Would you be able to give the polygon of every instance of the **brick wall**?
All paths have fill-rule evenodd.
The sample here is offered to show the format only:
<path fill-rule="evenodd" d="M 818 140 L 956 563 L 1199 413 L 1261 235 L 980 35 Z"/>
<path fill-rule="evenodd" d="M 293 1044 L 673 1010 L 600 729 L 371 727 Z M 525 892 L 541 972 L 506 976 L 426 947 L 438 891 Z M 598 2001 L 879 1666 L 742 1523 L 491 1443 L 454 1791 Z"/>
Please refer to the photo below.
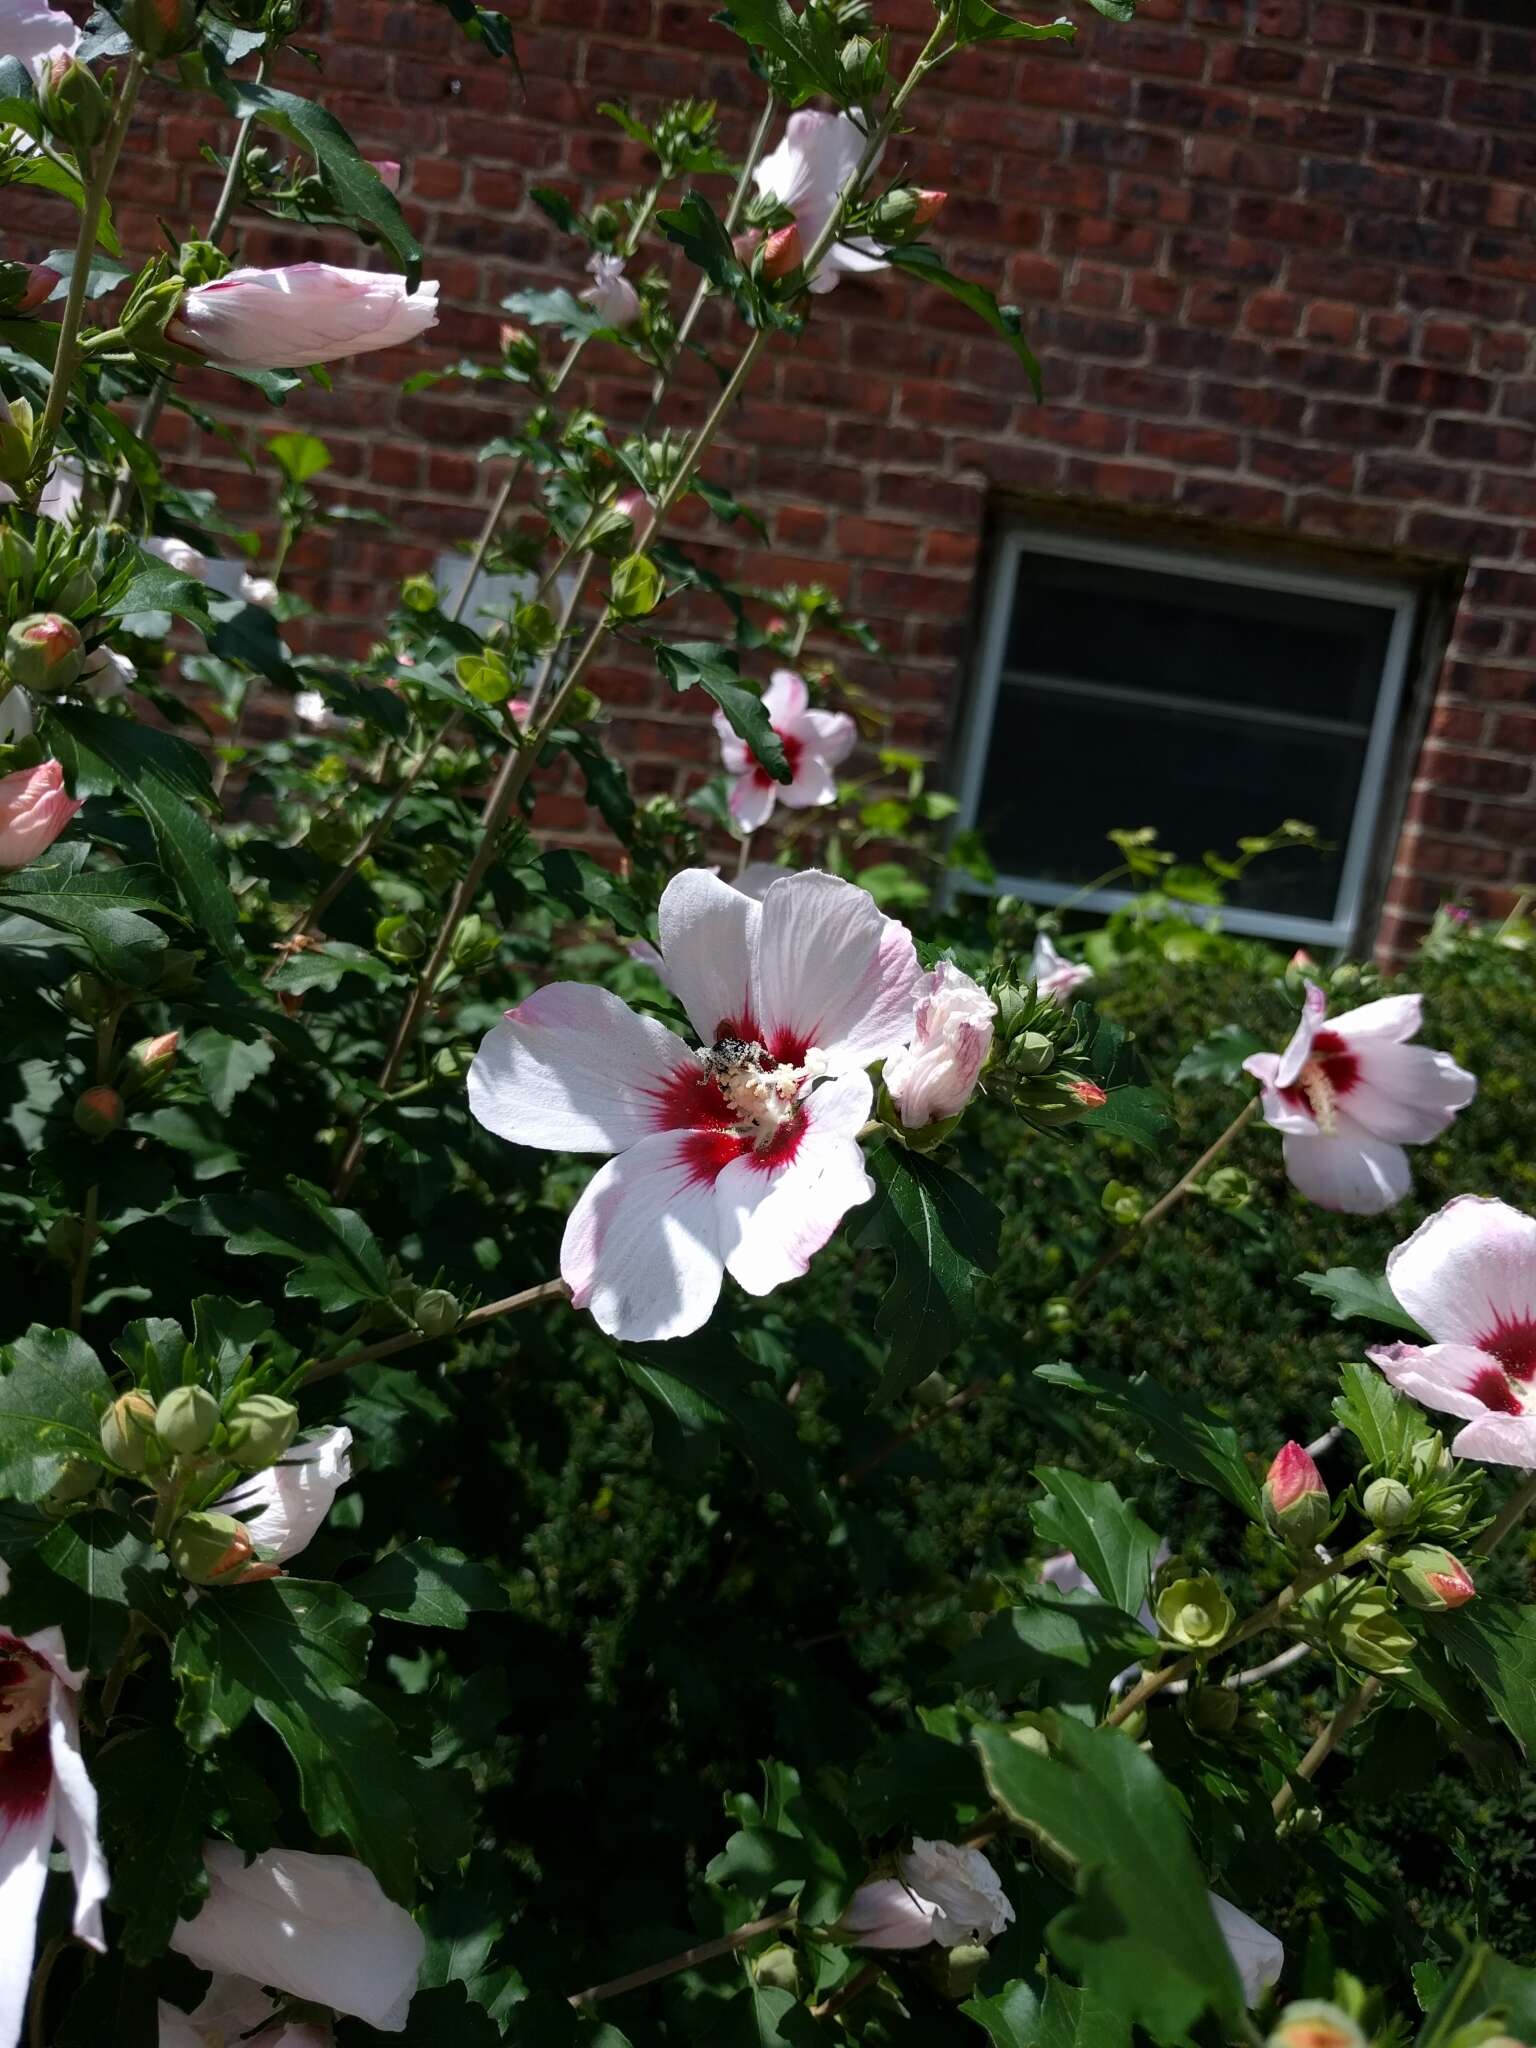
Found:
<path fill-rule="evenodd" d="M 968 52 L 924 94 L 906 150 L 915 182 L 951 190 L 939 237 L 949 261 L 1022 304 L 1045 372 L 1046 402 L 1031 400 L 1009 355 L 949 301 L 882 277 L 843 283 L 800 340 L 763 363 L 713 472 L 769 520 L 773 549 L 748 551 L 712 522 L 690 536 L 726 574 L 825 580 L 877 628 L 891 657 L 861 676 L 891 705 L 898 740 L 942 758 L 964 684 L 987 519 L 1003 493 L 1231 536 L 1409 564 L 1452 592 L 1443 661 L 1384 894 L 1381 943 L 1400 947 L 1454 889 L 1497 909 L 1536 880 L 1536 479 L 1536 235 L 1536 34 L 1528 0 L 1142 0 L 1139 23 L 1118 28 L 1083 9 L 1077 45 Z M 404 197 L 445 303 L 430 359 L 494 349 L 500 297 L 521 284 L 574 283 L 574 253 L 525 196 L 531 182 L 589 199 L 627 188 L 641 161 L 590 108 L 603 97 L 716 96 L 738 146 L 757 110 L 738 45 L 708 22 L 714 0 L 526 0 L 514 5 L 527 94 L 500 67 L 469 58 L 444 10 L 416 0 L 333 0 L 305 40 L 322 52 L 327 102 L 367 151 L 406 162 Z M 298 586 L 322 608 L 313 633 L 340 652 L 367 642 L 388 583 L 474 529 L 490 485 L 474 451 L 506 426 L 505 399 L 453 387 L 401 399 L 402 357 L 367 357 L 287 410 L 322 430 L 335 452 L 337 495 L 398 518 L 399 543 L 335 535 L 305 543 Z M 211 128 L 195 113 L 155 102 L 134 133 L 119 212 L 127 240 L 148 249 L 162 215 L 178 229 L 207 216 L 218 180 L 198 153 Z M 643 789 L 706 772 L 714 750 L 700 710 L 636 671 L 599 679 Z M 267 487 L 174 417 L 163 434 L 241 513 L 261 514 Z M 620 351 L 593 346 L 583 358 L 587 398 L 623 421 L 637 418 L 645 395 Z M 275 262 L 351 248 L 253 220 L 244 235 L 247 261 Z M 883 0 L 902 55 L 932 20 L 928 0 Z M 204 392 L 225 413 L 286 425 L 218 378 Z M 714 387 L 701 366 L 682 380 L 673 418 L 694 419 Z M 21 225 L 48 236 L 39 202 Z"/>

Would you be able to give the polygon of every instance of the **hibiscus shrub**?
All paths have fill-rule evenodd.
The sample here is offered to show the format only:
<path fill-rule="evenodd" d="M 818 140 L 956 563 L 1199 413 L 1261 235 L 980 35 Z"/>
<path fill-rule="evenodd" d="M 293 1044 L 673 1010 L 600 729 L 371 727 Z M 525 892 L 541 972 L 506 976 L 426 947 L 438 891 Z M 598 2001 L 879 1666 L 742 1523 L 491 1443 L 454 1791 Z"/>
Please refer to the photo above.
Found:
<path fill-rule="evenodd" d="M 1180 1137 L 1167 1070 L 1125 1028 L 1160 927 L 1151 904 L 1078 941 L 983 896 L 936 899 L 943 800 L 897 755 L 906 796 L 840 781 L 864 707 L 838 656 L 869 637 L 821 588 L 735 589 L 672 534 L 676 506 L 753 521 L 711 472 L 710 443 L 765 352 L 789 349 L 841 275 L 886 268 L 959 301 L 1035 375 L 1020 316 L 919 239 L 945 197 L 899 183 L 897 139 L 929 74 L 961 48 L 1071 37 L 976 0 L 936 0 L 923 44 L 847 0 L 732 0 L 762 111 L 744 162 L 724 150 L 711 106 L 609 110 L 653 166 L 642 190 L 587 212 L 544 192 L 586 286 L 514 294 L 498 360 L 436 371 L 503 387 L 496 495 L 454 589 L 413 576 L 362 662 L 308 653 L 287 551 L 328 513 L 320 438 L 276 433 L 278 547 L 257 564 L 230 512 L 153 448 L 165 407 L 209 429 L 224 375 L 282 401 L 325 364 L 418 339 L 438 310 L 390 165 L 368 165 L 322 106 L 268 81 L 302 11 L 290 0 L 115 0 L 83 29 L 45 0 L 0 0 L 0 175 L 74 208 L 71 251 L 0 269 L 0 950 L 3 1250 L 13 1311 L 0 1372 L 0 2044 L 517 2043 L 1187 2043 L 1467 2048 L 1536 2028 L 1536 1977 L 1495 1927 L 1393 1897 L 1359 1811 L 1407 1754 L 1509 1804 L 1531 1740 L 1536 1618 L 1509 1558 L 1536 1467 L 1536 1225 L 1512 1206 L 1520 1168 L 1440 1181 L 1462 1130 L 1498 1131 L 1520 1048 L 1486 1039 L 1471 1063 L 1420 1039 L 1420 995 L 1237 947 L 1242 1009 L 1172 1033 L 1182 1084 L 1242 1089 L 1204 1143 Z M 214 214 L 170 250 L 118 250 L 113 175 L 149 78 L 238 123 Z M 1294 1378 L 1282 1428 L 1244 1408 L 1219 1288 L 1291 1285 L 1281 1252 L 1306 1197 L 1311 1319 L 1356 1318 L 1341 1373 Z M 619 655 L 645 661 L 716 729 L 723 773 L 688 802 L 637 798 L 605 739 L 602 676 Z M 393 269 L 231 267 L 236 210 L 356 230 Z M 585 349 L 628 352 L 653 389 L 643 429 L 627 434 L 560 396 Z M 603 862 L 533 835 L 533 792 L 550 773 L 579 781 L 610 842 Z M 474 56 L 514 85 L 512 35 L 496 11 L 446 0 Z M 1445 928 L 1436 957 L 1493 988 L 1502 940 Z M 720 376 L 704 411 L 672 379 L 696 349 Z M 1222 1224 L 1171 1304 L 1192 1214 Z M 856 854 L 907 831 L 919 856 L 850 872 Z M 278 737 L 252 738 L 259 692 L 292 702 Z M 1238 1165 L 1269 1145 L 1296 1192 Z M 1180 957 L 1225 944 L 1180 925 Z"/>

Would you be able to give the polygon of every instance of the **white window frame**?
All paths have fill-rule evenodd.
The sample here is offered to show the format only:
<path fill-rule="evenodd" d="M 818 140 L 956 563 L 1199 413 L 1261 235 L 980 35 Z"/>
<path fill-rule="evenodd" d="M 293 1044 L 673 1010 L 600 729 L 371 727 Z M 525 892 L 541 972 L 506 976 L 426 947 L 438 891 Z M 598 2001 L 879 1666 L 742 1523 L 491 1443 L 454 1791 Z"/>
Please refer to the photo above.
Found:
<path fill-rule="evenodd" d="M 1218 912 L 1195 905 L 1180 906 L 1198 922 L 1218 916 L 1224 928 L 1237 933 L 1347 949 L 1356 940 L 1390 772 L 1393 736 L 1405 689 L 1417 615 L 1416 592 L 1402 583 L 1258 565 L 1239 557 L 1195 553 L 1193 549 L 1102 540 L 1020 523 L 1002 534 L 989 577 L 974 687 L 960 738 L 957 821 L 964 826 L 976 826 L 1006 651 L 1013 624 L 1019 560 L 1026 552 L 1239 586 L 1368 604 L 1392 613 L 1378 696 L 1367 737 L 1354 816 L 1345 850 L 1333 915 L 1325 919 L 1230 907 Z M 994 888 L 1048 906 L 1072 899 L 1075 907 L 1111 911 L 1136 901 L 1134 891 L 1106 887 L 1083 894 L 1072 884 L 1000 872 Z M 1103 702 L 1140 698 L 1135 689 L 1061 681 L 1060 690 Z M 974 891 L 974 879 L 956 874 L 954 885 Z M 1310 722 L 1325 730 L 1336 722 L 1320 718 Z M 1020 763 L 1020 778 L 1029 779 L 1028 759 Z M 1295 813 L 1305 818 L 1305 803 L 1298 800 Z M 1267 821 L 1255 819 L 1254 830 L 1267 829 Z M 1188 848 L 1173 848 L 1183 857 L 1193 857 Z"/>

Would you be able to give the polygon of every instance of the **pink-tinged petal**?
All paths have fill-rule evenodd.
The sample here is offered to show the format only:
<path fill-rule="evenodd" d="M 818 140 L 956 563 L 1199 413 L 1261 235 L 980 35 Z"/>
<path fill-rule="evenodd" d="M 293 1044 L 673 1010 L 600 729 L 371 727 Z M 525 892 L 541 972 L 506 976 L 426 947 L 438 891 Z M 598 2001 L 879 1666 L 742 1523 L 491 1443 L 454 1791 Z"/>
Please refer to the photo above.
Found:
<path fill-rule="evenodd" d="M 1374 1135 L 1399 1143 L 1427 1143 L 1444 1131 L 1476 1094 L 1477 1079 L 1460 1068 L 1448 1054 L 1420 1046 L 1371 1040 L 1359 1049 L 1358 1079 L 1347 1095 L 1348 1115 Z"/>
<path fill-rule="evenodd" d="M 792 1150 L 775 1164 L 765 1165 L 748 1149 L 722 1171 L 716 1187 L 720 1235 L 727 1271 L 749 1293 L 761 1296 L 807 1272 L 812 1258 L 832 1236 L 849 1208 L 871 1199 L 875 1191 L 855 1135 L 870 1115 L 873 1090 L 866 1074 L 854 1072 L 815 1088 L 805 1104 L 805 1123 Z"/>
<path fill-rule="evenodd" d="M 1455 1457 L 1536 1470 L 1536 1413 L 1513 1416 L 1490 1412 L 1467 1424 L 1453 1440 L 1451 1448 Z"/>
<path fill-rule="evenodd" d="M 1494 1353 L 1506 1367 L 1518 1371 L 1526 1364 L 1521 1349 L 1522 1332 L 1536 1334 L 1536 1221 L 1499 1200 L 1463 1195 L 1452 1200 L 1389 1254 L 1386 1270 L 1389 1287 L 1407 1311 L 1441 1343 L 1468 1344 Z M 1536 1350 L 1529 1363 L 1536 1367 Z"/>
<path fill-rule="evenodd" d="M 1494 1357 L 1470 1346 L 1450 1344 L 1424 1347 L 1408 1344 L 1367 1347 L 1367 1356 L 1397 1390 L 1428 1408 L 1473 1420 L 1491 1412 L 1510 1413 L 1521 1411 L 1521 1399 Z"/>
<path fill-rule="evenodd" d="M 22 2039 L 35 1944 L 37 1918 L 48 1875 L 48 1859 L 53 1830 L 51 1803 L 46 1791 L 40 1800 L 26 1805 L 18 1799 L 7 1799 L 3 1779 L 13 1772 L 22 1747 L 20 1743 L 0 1761 L 0 2044 L 13 2048 Z"/>
<path fill-rule="evenodd" d="M 589 1308 L 600 1328 L 619 1340 L 649 1342 L 688 1335 L 706 1323 L 718 1299 L 723 1265 L 716 1208 L 716 1182 L 745 1144 L 728 1131 L 665 1131 L 647 1137 L 603 1166 L 588 1184 L 568 1219 L 561 1250 L 561 1271 L 577 1308 Z"/>
<path fill-rule="evenodd" d="M 1269 1052 L 1261 1052 L 1250 1056 L 1242 1062 L 1242 1070 L 1256 1079 L 1267 1089 L 1273 1089 L 1280 1064 L 1280 1055 Z"/>
<path fill-rule="evenodd" d="M 1280 1065 L 1280 1056 L 1272 1053 L 1251 1055 L 1243 1064 L 1244 1069 L 1261 1082 L 1261 1113 L 1266 1124 L 1283 1133 L 1300 1136 L 1310 1136 L 1317 1131 L 1316 1120 L 1304 1103 L 1287 1097 L 1272 1084 Z"/>
<path fill-rule="evenodd" d="M 1295 1032 L 1281 1057 L 1274 1084 L 1280 1089 L 1291 1088 L 1312 1055 L 1315 1040 L 1327 1014 L 1327 998 L 1322 989 L 1308 981 L 1302 1013 Z"/>
<path fill-rule="evenodd" d="M 848 713 L 808 710 L 800 721 L 800 727 L 806 738 L 807 747 L 817 752 L 828 765 L 836 767 L 846 759 L 857 743 L 858 731 L 855 719 Z"/>
<path fill-rule="evenodd" d="M 765 775 L 747 773 L 740 776 L 731 787 L 729 807 L 733 821 L 743 834 L 750 835 L 767 823 L 780 796 L 789 803 L 791 785 L 778 785 Z"/>
<path fill-rule="evenodd" d="M 920 973 L 910 933 L 883 915 L 867 892 L 842 879 L 814 870 L 785 877 L 770 889 L 764 901 L 759 948 L 759 1010 L 763 1041 L 777 1057 L 798 1061 L 806 1047 L 819 1047 L 834 1074 L 865 1066 L 902 1046 L 910 1035 Z"/>
<path fill-rule="evenodd" d="M 747 745 L 734 730 L 722 712 L 715 711 L 712 721 L 719 741 L 722 763 L 727 774 L 734 776 L 746 774 L 753 766 L 753 758 Z"/>
<path fill-rule="evenodd" d="M 1370 1041 L 1383 1044 L 1402 1043 L 1414 1037 L 1422 1026 L 1422 996 L 1417 993 L 1402 996 L 1383 998 L 1334 1018 L 1331 1029 L 1351 1043 Z"/>
<path fill-rule="evenodd" d="M 884 1950 L 905 1950 L 928 1946 L 935 1939 L 934 1930 L 940 1915 L 937 1907 L 916 1897 L 897 1879 L 871 1881 L 858 1887 L 836 1930 L 853 1945 Z"/>
<path fill-rule="evenodd" d="M 769 685 L 763 693 L 762 702 L 773 726 L 780 730 L 799 723 L 807 711 L 809 699 L 806 684 L 798 674 L 788 669 L 778 669 L 773 672 Z"/>
<path fill-rule="evenodd" d="M 98 1837 L 98 1805 L 96 1792 L 86 1772 L 79 1741 L 78 1713 L 74 1694 L 65 1683 L 55 1679 L 49 1705 L 48 1737 L 53 1780 L 52 1829 L 65 1851 L 76 1888 L 72 1930 L 76 1938 L 101 1952 L 105 1947 L 100 1912 L 109 1890 L 109 1875 Z"/>
<path fill-rule="evenodd" d="M 697 1058 L 683 1040 L 655 1020 L 642 1017 L 611 992 L 581 983 L 554 983 L 530 996 L 484 1037 L 468 1075 L 470 1110 L 483 1126 L 511 1142 L 574 1152 L 613 1152 L 666 1125 L 663 1106 L 678 1074 L 697 1073 Z"/>
<path fill-rule="evenodd" d="M 752 962 L 762 913 L 758 904 L 708 870 L 690 868 L 672 879 L 661 897 L 658 914 L 659 940 L 671 986 L 705 1047 L 727 1034 L 752 1040 L 759 1036 L 754 1015 Z"/>
<path fill-rule="evenodd" d="M 836 776 L 822 756 L 808 745 L 800 751 L 790 783 L 777 787 L 777 794 L 787 807 L 797 809 L 813 808 L 834 802 L 837 794 Z"/>
<path fill-rule="evenodd" d="M 1339 1116 L 1337 1134 L 1286 1135 L 1282 1146 L 1287 1174 L 1299 1192 L 1325 1209 L 1360 1215 L 1382 1214 L 1411 1192 L 1411 1171 L 1406 1153 L 1400 1147 L 1375 1138 Z"/>

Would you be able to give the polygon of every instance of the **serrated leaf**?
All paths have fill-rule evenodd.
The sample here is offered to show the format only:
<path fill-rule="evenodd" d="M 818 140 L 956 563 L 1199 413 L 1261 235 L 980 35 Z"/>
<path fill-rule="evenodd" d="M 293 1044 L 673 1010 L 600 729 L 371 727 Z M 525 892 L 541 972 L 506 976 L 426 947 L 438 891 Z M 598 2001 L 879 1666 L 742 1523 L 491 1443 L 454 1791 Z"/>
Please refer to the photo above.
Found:
<path fill-rule="evenodd" d="M 1081 1128 L 1112 1140 L 1125 1140 L 1153 1152 L 1164 1150 L 1177 1134 L 1177 1125 L 1160 1090 L 1147 1085 L 1130 1085 L 1110 1089 L 1106 1102 L 1080 1118 Z"/>
<path fill-rule="evenodd" d="M 996 2048 L 1130 2048 L 1130 2022 L 1086 1989 L 1054 1976 L 1047 1979 L 1043 1999 L 1022 1979 L 1014 1981 L 993 1997 L 972 1999 L 960 2009 L 985 2029 Z"/>
<path fill-rule="evenodd" d="M 402 1788 L 402 1767 L 392 1718 L 355 1689 L 364 1672 L 369 1630 L 368 1613 L 338 1585 L 282 1579 L 208 1594 L 198 1602 L 176 1636 L 171 1665 L 184 1694 L 179 1724 L 199 1751 L 238 1729 L 253 1712 L 277 1733 L 296 1765 L 304 1809 L 318 1836 L 341 1835 L 395 1899 L 409 1898 L 415 1869 L 413 1814 Z"/>
<path fill-rule="evenodd" d="M 1036 1367 L 1036 1376 L 1053 1385 L 1089 1395 L 1099 1407 L 1127 1422 L 1155 1462 L 1167 1465 L 1196 1483 L 1215 1489 L 1251 1518 L 1258 1519 L 1260 1510 L 1258 1486 L 1243 1455 L 1236 1433 L 1211 1410 L 1154 1382 L 1145 1372 L 1128 1380 L 1059 1361 Z"/>
<path fill-rule="evenodd" d="M 383 1254 L 363 1219 L 351 1210 L 329 1207 L 323 1202 L 303 1203 L 268 1194 L 214 1193 L 171 1213 L 199 1235 L 221 1238 L 227 1251 L 238 1256 L 270 1256 L 284 1261 L 292 1268 L 284 1292 L 289 1298 L 313 1299 L 326 1312 L 389 1298 L 390 1276 Z"/>
<path fill-rule="evenodd" d="M 775 781 L 787 784 L 793 777 L 782 742 L 772 726 L 760 695 L 741 681 L 738 658 L 731 649 L 704 642 L 668 644 L 649 642 L 664 679 L 678 692 L 698 686 L 717 704 L 734 732 L 745 742 L 754 757 Z"/>
<path fill-rule="evenodd" d="M 876 1317 L 875 1331 L 889 1341 L 888 1359 L 870 1405 L 882 1406 L 925 1378 L 962 1339 L 973 1317 L 976 1283 L 996 1265 L 1000 1218 L 994 1206 L 968 1180 L 931 1159 L 892 1142 L 867 1162 L 877 1188 L 876 1200 L 858 1226 L 855 1241 L 859 1246 L 882 1245 L 895 1256 L 895 1273 Z"/>
<path fill-rule="evenodd" d="M 290 431 L 276 435 L 266 443 L 266 451 L 290 483 L 302 485 L 331 467 L 331 456 L 326 444 L 317 436 L 296 431 Z"/>
<path fill-rule="evenodd" d="M 1463 1608 L 1428 1618 L 1428 1632 L 1476 1683 L 1497 1715 L 1528 1756 L 1536 1755 L 1536 1606 L 1522 1606 L 1481 1593 Z"/>
<path fill-rule="evenodd" d="M 252 117 L 305 150 L 316 162 L 330 194 L 342 211 L 374 230 L 396 255 L 405 275 L 408 289 L 414 291 L 421 275 L 421 249 L 395 197 L 374 168 L 363 158 L 349 134 L 325 109 L 294 94 L 252 81 L 223 79 L 213 87 L 236 120 Z"/>
<path fill-rule="evenodd" d="M 359 972 L 381 986 L 392 978 L 393 971 L 389 964 L 365 948 L 342 941 L 329 941 L 322 945 L 296 952 L 282 962 L 270 976 L 269 985 L 274 991 L 291 995 L 303 994 L 316 989 L 331 992 L 346 974 Z"/>
<path fill-rule="evenodd" d="M 93 1761 L 92 1774 L 100 1799 L 112 1877 L 111 1905 L 124 1919 L 118 1942 L 130 1962 L 151 1963 L 165 1950 L 178 1918 L 192 1911 L 208 1889 L 202 1847 L 209 1832 L 212 1789 L 205 1764 L 189 1755 L 182 1740 L 170 1727 L 150 1725 L 108 1742 Z"/>
<path fill-rule="evenodd" d="M 104 871 L 84 871 L 87 848 L 82 844 L 58 843 L 22 868 L 0 874 L 0 914 L 26 916 L 38 924 L 77 937 L 108 976 L 139 986 L 158 972 L 159 957 L 167 945 L 167 935 L 140 913 L 151 911 L 174 917 L 160 899 L 161 881 L 157 871 L 147 866 L 127 866 Z"/>
<path fill-rule="evenodd" d="M 1092 1726 L 1100 1717 L 1112 1681 L 1121 1671 L 1154 1655 L 1156 1641 L 1121 1609 L 1081 1591 L 1065 1594 L 1044 1587 L 1009 1609 L 990 1618 L 975 1641 L 962 1650 L 949 1668 L 949 1676 L 961 1687 L 985 1688 L 1010 1701 L 1027 1697 L 1039 1708 L 1057 1707 Z"/>
<path fill-rule="evenodd" d="M 557 326 L 565 340 L 585 340 L 607 331 L 606 324 L 590 305 L 585 304 L 563 289 L 549 290 L 524 290 L 512 293 L 501 302 L 503 309 L 536 326 L 549 325 Z"/>
<path fill-rule="evenodd" d="M 1072 41 L 1076 33 L 1075 26 L 1064 19 L 1048 24 L 1027 23 L 1001 13 L 985 0 L 960 0 L 954 24 L 955 41 L 960 45 L 999 40 Z"/>
<path fill-rule="evenodd" d="M 1011 347 L 1018 358 L 1037 398 L 1042 394 L 1042 383 L 1039 365 L 1023 335 L 1023 317 L 1016 307 L 1000 304 L 989 288 L 951 273 L 935 249 L 919 242 L 890 247 L 885 251 L 889 264 L 922 282 L 943 290 L 962 304 Z"/>
<path fill-rule="evenodd" d="M 1030 1513 L 1037 1535 L 1047 1544 L 1069 1551 L 1097 1589 L 1100 1596 L 1131 1617 L 1137 1617 L 1148 1597 L 1151 1574 L 1161 1540 L 1111 1485 L 1062 1468 L 1039 1467 L 1033 1475 L 1046 1491 L 1046 1498 L 1034 1504 Z"/>
<path fill-rule="evenodd" d="M 180 1051 L 199 1074 L 213 1107 L 221 1117 L 229 1114 L 235 1099 L 274 1064 L 275 1054 L 269 1042 L 261 1038 L 244 1041 L 211 1027 L 202 1027 L 183 1041 Z"/>
<path fill-rule="evenodd" d="M 48 1627 L 62 1628 L 71 1664 L 101 1675 L 111 1667 L 127 1639 L 138 1578 L 140 1598 L 150 1596 L 145 1574 L 164 1573 L 165 1563 L 145 1534 L 116 1513 L 98 1508 L 59 1520 L 42 1539 L 10 1561 L 10 1586 L 0 1606 L 7 1630 L 21 1636 Z"/>
<path fill-rule="evenodd" d="M 0 1353 L 0 1495 L 24 1502 L 36 1501 L 52 1490 L 66 1457 L 81 1456 L 100 1462 L 99 1415 L 112 1398 L 113 1388 L 94 1351 L 75 1333 L 34 1324 Z"/>
<path fill-rule="evenodd" d="M 831 50 L 824 50 L 786 0 L 732 0 L 718 19 L 773 60 L 780 93 L 792 108 L 816 92 L 827 92 L 841 102 L 847 86 L 831 59 Z"/>
<path fill-rule="evenodd" d="M 1234 1085 L 1243 1079 L 1243 1061 L 1266 1048 L 1264 1041 L 1243 1026 L 1228 1023 L 1198 1043 L 1184 1056 L 1174 1075 L 1175 1086 L 1207 1080 L 1216 1080 Z"/>
<path fill-rule="evenodd" d="M 1399 1396 L 1375 1367 L 1352 1362 L 1342 1369 L 1343 1392 L 1331 1404 L 1337 1421 L 1360 1442 L 1369 1464 L 1382 1474 L 1395 1470 L 1411 1445 L 1432 1436 L 1433 1428 L 1414 1404 Z"/>
<path fill-rule="evenodd" d="M 1431 1341 L 1428 1334 L 1401 1306 L 1391 1292 L 1384 1275 L 1367 1275 L 1352 1267 L 1333 1267 L 1323 1274 L 1303 1273 L 1296 1276 L 1300 1284 L 1329 1303 L 1333 1320 L 1343 1322 L 1358 1318 L 1399 1329 L 1427 1343 Z"/>
<path fill-rule="evenodd" d="M 418 1538 L 402 1546 L 347 1583 L 346 1592 L 371 1610 L 416 1626 L 464 1629 L 472 1612 L 502 1612 L 508 1604 L 505 1590 L 490 1568 L 466 1558 L 461 1552 Z"/>
<path fill-rule="evenodd" d="M 141 809 L 154 835 L 158 854 L 192 917 L 227 961 L 238 962 L 243 954 L 234 901 L 228 885 L 226 852 L 194 804 L 212 798 L 206 763 L 188 743 L 131 719 L 112 716 L 83 706 L 51 708 L 46 727 L 48 739 L 62 759 L 77 791 L 83 781 L 96 790 L 117 788 Z"/>
<path fill-rule="evenodd" d="M 1241 1984 L 1209 1903 L 1205 1880 L 1192 1850 L 1178 1799 L 1151 1758 L 1113 1729 L 1085 1729 L 1063 1718 L 1053 1729 L 1053 1754 L 1045 1755 L 1016 1743 L 1004 1728 L 983 1725 L 974 1736 L 992 1792 L 1013 1819 L 1045 1829 L 1078 1865 L 1078 1901 L 1049 1926 L 1050 1944 L 1090 1991 L 1160 2040 L 1180 2039 L 1205 2012 L 1237 2024 L 1245 2011 Z"/>

